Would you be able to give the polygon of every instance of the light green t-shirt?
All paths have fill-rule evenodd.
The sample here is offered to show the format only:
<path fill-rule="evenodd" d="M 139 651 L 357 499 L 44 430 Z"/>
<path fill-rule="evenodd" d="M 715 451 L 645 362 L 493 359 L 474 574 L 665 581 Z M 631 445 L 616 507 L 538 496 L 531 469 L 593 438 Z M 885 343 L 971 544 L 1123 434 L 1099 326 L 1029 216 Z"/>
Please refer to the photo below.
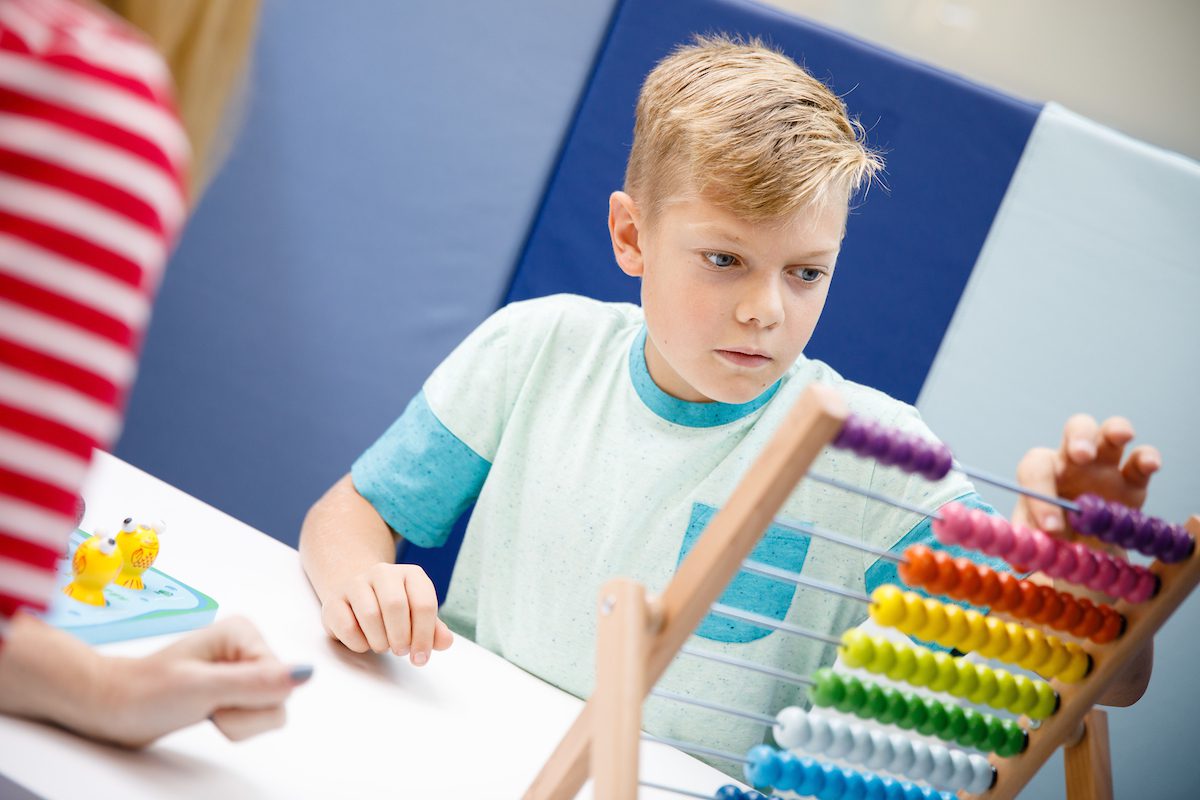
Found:
<path fill-rule="evenodd" d="M 441 616 L 454 629 L 531 673 L 581 698 L 590 695 L 594 679 L 597 593 L 606 580 L 620 576 L 632 578 L 661 593 L 715 510 L 719 509 L 806 386 L 817 380 L 839 390 L 853 413 L 933 439 L 913 407 L 844 379 L 824 363 L 802 357 L 773 388 L 748 404 L 690 403 L 666 395 L 649 378 L 644 357 L 645 322 L 640 307 L 561 295 L 507 305 L 482 324 L 436 369 L 402 417 L 353 465 L 354 484 L 398 533 L 424 547 L 441 544 L 461 510 L 476 501 Z M 828 528 L 875 547 L 896 549 L 915 541 L 929 541 L 927 518 L 805 479 L 790 496 L 780 516 Z M 830 584 L 865 591 L 895 575 L 894 567 L 861 551 L 772 526 L 751 557 Z M 835 636 L 867 617 L 862 602 L 739 572 L 721 602 Z M 741 709 L 770 713 L 803 700 L 803 688 L 754 673 L 681 654 L 657 686 Z M 804 674 L 834 661 L 834 647 L 710 614 L 688 644 Z M 829 447 L 817 457 L 812 471 L 930 508 L 973 493 L 970 483 L 953 475 L 936 483 Z M 765 739 L 766 726 L 652 696 L 645 705 L 645 728 L 652 733 L 740 754 Z"/>

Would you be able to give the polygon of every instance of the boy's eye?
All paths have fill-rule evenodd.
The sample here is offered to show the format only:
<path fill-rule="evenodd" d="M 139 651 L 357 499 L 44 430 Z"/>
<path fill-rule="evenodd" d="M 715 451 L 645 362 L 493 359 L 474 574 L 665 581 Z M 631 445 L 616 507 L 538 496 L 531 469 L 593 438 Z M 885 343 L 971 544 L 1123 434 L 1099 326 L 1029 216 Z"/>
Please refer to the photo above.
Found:
<path fill-rule="evenodd" d="M 815 268 L 803 268 L 796 272 L 805 283 L 813 283 L 819 280 L 823 277 L 824 273 L 822 270 Z"/>
<path fill-rule="evenodd" d="M 727 268 L 736 264 L 736 258 L 730 254 L 715 252 L 705 252 L 704 257 L 714 266 L 720 268 Z"/>

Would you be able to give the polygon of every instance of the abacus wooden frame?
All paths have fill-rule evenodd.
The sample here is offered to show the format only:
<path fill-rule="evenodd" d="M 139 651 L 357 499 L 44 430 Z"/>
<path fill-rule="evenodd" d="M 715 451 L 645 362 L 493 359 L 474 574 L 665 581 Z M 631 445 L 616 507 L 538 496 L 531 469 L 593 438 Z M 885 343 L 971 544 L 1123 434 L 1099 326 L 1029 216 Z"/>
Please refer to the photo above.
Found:
<path fill-rule="evenodd" d="M 595 778 L 594 795 L 598 800 L 636 798 L 638 783 L 638 752 L 642 704 L 647 694 L 730 581 L 815 458 L 835 438 L 849 414 L 842 400 L 832 387 L 809 386 L 697 542 L 659 598 L 649 598 L 641 585 L 623 578 L 607 583 L 600 593 L 596 689 L 525 795 L 526 800 L 571 800 L 591 774 Z M 1013 799 L 1058 747 L 1076 737 L 1090 710 L 1121 669 L 1147 643 L 1200 581 L 1200 557 L 1194 552 L 1185 560 L 1168 566 L 1156 561 L 1151 567 L 1162 584 L 1153 600 L 1134 606 L 1122 601 L 1115 606 L 1127 619 L 1125 635 L 1109 646 L 1080 642 L 1093 658 L 1094 666 L 1087 679 L 1072 685 L 1053 682 L 1061 698 L 1060 709 L 1035 729 L 1029 729 L 1029 745 L 1023 753 L 1010 758 L 990 757 L 997 770 L 996 784 L 982 796 L 992 800 Z M 1193 537 L 1200 537 L 1200 516 L 1193 516 L 1186 525 Z"/>

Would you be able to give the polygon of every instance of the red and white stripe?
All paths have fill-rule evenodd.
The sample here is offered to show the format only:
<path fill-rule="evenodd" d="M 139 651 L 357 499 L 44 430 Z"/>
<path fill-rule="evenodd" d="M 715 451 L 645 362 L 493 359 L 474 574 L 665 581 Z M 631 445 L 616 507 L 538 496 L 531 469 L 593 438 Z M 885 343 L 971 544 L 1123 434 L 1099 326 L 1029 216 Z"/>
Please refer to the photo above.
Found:
<path fill-rule="evenodd" d="M 94 447 L 109 448 L 119 431 L 125 397 L 135 375 L 137 352 L 168 252 L 186 216 L 185 168 L 190 150 L 171 101 L 169 74 L 155 51 L 107 12 L 70 0 L 0 0 L 0 640 L 13 613 L 21 607 L 44 609 L 54 589 L 54 568 L 73 526 L 77 498 Z"/>

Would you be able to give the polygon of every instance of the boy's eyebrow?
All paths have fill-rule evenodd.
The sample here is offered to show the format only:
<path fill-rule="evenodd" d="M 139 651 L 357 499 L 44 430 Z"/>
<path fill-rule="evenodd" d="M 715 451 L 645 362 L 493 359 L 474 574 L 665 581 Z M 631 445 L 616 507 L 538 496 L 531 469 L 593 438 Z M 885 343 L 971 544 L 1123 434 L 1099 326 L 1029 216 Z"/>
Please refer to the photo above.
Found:
<path fill-rule="evenodd" d="M 726 239 L 733 243 L 743 247 L 747 245 L 747 240 L 716 222 L 698 222 L 691 225 L 692 229 L 699 233 Z M 840 243 L 832 247 L 817 249 L 796 255 L 794 260 L 803 260 L 816 257 L 837 255 L 840 251 Z"/>

